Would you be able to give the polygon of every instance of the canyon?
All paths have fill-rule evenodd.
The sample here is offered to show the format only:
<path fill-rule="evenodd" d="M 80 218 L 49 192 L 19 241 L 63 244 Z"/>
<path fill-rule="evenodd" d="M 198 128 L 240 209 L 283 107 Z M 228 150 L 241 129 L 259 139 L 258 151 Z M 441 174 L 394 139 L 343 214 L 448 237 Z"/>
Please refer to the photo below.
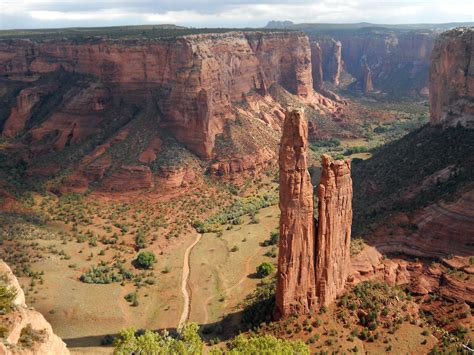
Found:
<path fill-rule="evenodd" d="M 472 334 L 474 195 L 472 77 L 473 29 L 456 29 L 440 35 L 436 29 L 360 28 L 355 30 L 323 29 L 309 25 L 301 32 L 282 30 L 189 30 L 189 34 L 176 34 L 176 28 L 154 38 L 124 36 L 44 35 L 26 38 L 0 38 L 0 162 L 0 255 L 16 274 L 0 261 L 0 283 L 5 280 L 17 291 L 15 312 L 0 316 L 9 325 L 0 352 L 24 353 L 19 337 L 29 322 L 44 341 L 34 343 L 32 353 L 68 353 L 61 336 L 74 354 L 107 352 L 112 338 L 122 329 L 172 329 L 189 321 L 201 323 L 201 335 L 211 347 L 235 336 L 269 329 L 285 339 L 301 339 L 312 350 L 380 352 L 384 351 L 425 353 L 448 337 L 463 345 Z M 382 299 L 390 314 L 369 325 L 369 302 Z M 148 270 L 137 264 L 138 254 L 152 251 L 157 261 Z M 354 291 L 365 303 L 352 303 Z M 430 122 L 426 93 L 430 89 Z M 378 294 L 368 296 L 367 286 Z"/>
<path fill-rule="evenodd" d="M 236 126 L 243 116 L 255 118 L 278 132 L 283 122 L 274 114 L 282 109 L 268 91 L 275 84 L 304 105 L 309 105 L 324 115 L 340 110 L 340 104 L 314 90 L 311 69 L 311 51 L 308 39 L 304 34 L 295 32 L 228 31 L 223 33 L 201 34 L 149 40 L 119 40 L 107 38 L 92 38 L 79 41 L 62 39 L 40 40 L 12 39 L 0 40 L 0 71 L 4 74 L 0 83 L 5 105 L 0 114 L 0 127 L 3 136 L 21 144 L 15 154 L 28 164 L 31 175 L 61 175 L 63 170 L 71 170 L 61 190 L 83 192 L 91 188 L 106 191 L 151 190 L 157 185 L 174 186 L 186 175 L 193 174 L 190 161 L 208 160 L 211 173 L 220 175 L 257 169 L 274 158 L 273 149 L 276 141 L 271 131 L 262 139 L 241 144 L 253 149 L 246 153 L 235 148 L 223 157 L 215 146 L 216 136 L 223 136 L 229 125 Z M 170 145 L 181 145 L 183 153 L 173 157 L 166 155 Z M 250 166 L 244 157 L 259 150 L 259 155 Z M 124 147 L 133 147 L 134 154 L 124 155 Z M 262 106 L 267 106 L 268 114 L 264 114 Z M 258 147 L 264 141 L 270 141 L 266 146 Z M 252 119 L 249 124 L 260 125 Z"/>
<path fill-rule="evenodd" d="M 368 93 L 374 90 L 392 95 L 409 97 L 428 96 L 428 78 L 430 55 L 435 41 L 440 32 L 439 28 L 435 25 L 421 29 L 399 26 L 361 24 L 350 26 L 341 26 L 333 25 L 280 23 L 276 21 L 268 24 L 266 28 L 282 28 L 303 31 L 309 36 L 313 51 L 319 45 L 321 51 L 323 80 L 335 86 L 347 86 L 353 91 Z M 319 75 L 313 71 L 313 82 L 317 83 L 320 79 Z M 353 79 L 344 78 L 349 76 Z"/>
<path fill-rule="evenodd" d="M 350 161 L 333 161 L 329 155 L 322 155 L 321 177 L 318 190 L 317 238 L 312 223 L 312 187 L 307 181 L 308 177 L 306 157 L 308 133 L 307 125 L 298 112 L 289 113 L 286 117 L 280 149 L 280 245 L 277 281 L 275 317 L 308 313 L 312 307 L 331 304 L 344 291 L 346 284 L 353 285 L 365 280 L 376 278 L 390 284 L 405 285 L 412 293 L 424 295 L 436 291 L 457 302 L 472 304 L 472 283 L 469 276 L 472 272 L 468 259 L 474 252 L 472 241 L 473 222 L 472 209 L 472 156 L 461 142 L 469 139 L 472 122 L 472 77 L 473 31 L 468 29 L 456 29 L 443 33 L 437 40 L 431 58 L 430 87 L 433 93 L 430 97 L 431 126 L 437 127 L 434 132 L 430 126 L 412 134 L 412 142 L 402 144 L 404 149 L 423 146 L 416 159 L 424 163 L 425 171 L 417 176 L 403 168 L 377 163 L 378 155 L 374 155 L 374 167 L 362 162 L 356 171 L 357 206 L 363 204 L 370 208 L 371 216 L 377 216 L 377 209 L 386 210 L 387 217 L 380 223 L 372 225 L 366 240 L 369 244 L 354 259 L 350 259 L 350 245 L 352 214 L 352 186 Z M 437 193 L 435 203 L 420 203 L 402 213 L 396 206 L 405 200 L 425 198 L 420 196 L 458 177 L 456 199 L 444 202 L 441 194 Z M 450 159 L 440 159 L 443 153 L 432 145 L 457 144 L 442 137 L 449 133 L 449 126 L 466 127 L 457 129 L 464 138 L 458 140 L 461 163 L 445 166 L 458 158 L 449 151 Z M 453 277 L 445 267 L 404 260 L 399 256 L 433 258 L 466 275 Z M 384 191 L 381 185 L 386 184 L 387 190 L 393 190 L 395 176 L 403 177 L 412 174 L 410 179 L 397 181 L 403 188 L 392 191 Z M 392 207 L 386 199 L 393 192 L 398 200 Z M 425 154 L 432 155 L 435 150 L 439 155 L 431 161 L 420 158 Z M 320 65 L 321 47 L 317 45 L 317 60 Z M 393 259 L 384 260 L 384 255 L 396 255 Z M 381 159 L 387 161 L 386 154 L 381 151 Z M 369 170 L 360 177 L 361 168 Z M 406 160 L 410 155 L 399 152 Z M 390 173 L 392 182 L 385 183 Z M 362 215 L 358 210 L 356 215 L 359 219 Z M 366 67 L 367 72 L 370 80 L 370 69 Z M 456 254 L 457 262 L 451 261 Z M 392 152 L 389 156 L 396 157 Z"/>

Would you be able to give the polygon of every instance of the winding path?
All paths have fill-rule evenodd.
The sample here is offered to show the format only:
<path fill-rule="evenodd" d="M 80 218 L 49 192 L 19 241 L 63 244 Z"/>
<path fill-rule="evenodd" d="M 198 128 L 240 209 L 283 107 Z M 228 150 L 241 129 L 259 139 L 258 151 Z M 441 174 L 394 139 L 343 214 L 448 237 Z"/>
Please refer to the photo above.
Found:
<path fill-rule="evenodd" d="M 197 238 L 186 250 L 184 256 L 182 276 L 181 285 L 181 289 L 184 299 L 183 310 L 178 325 L 178 329 L 182 329 L 182 328 L 189 317 L 190 309 L 190 296 L 188 290 L 188 285 L 190 270 L 190 255 L 192 250 L 195 246 L 200 240 L 203 234 L 197 234 Z"/>

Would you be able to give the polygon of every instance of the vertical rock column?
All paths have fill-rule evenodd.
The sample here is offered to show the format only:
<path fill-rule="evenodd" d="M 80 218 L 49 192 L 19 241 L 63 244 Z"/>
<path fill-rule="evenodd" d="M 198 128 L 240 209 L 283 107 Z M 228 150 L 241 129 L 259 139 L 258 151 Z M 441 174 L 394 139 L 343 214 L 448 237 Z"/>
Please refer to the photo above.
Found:
<path fill-rule="evenodd" d="M 364 93 L 368 93 L 372 91 L 373 91 L 372 74 L 370 67 L 366 64 L 363 67 L 363 89 Z"/>
<path fill-rule="evenodd" d="M 309 174 L 307 170 L 307 124 L 301 111 L 286 112 L 279 154 L 280 194 L 280 200 L 279 204 L 281 212 L 280 223 L 280 237 L 277 282 L 275 318 L 284 317 L 294 313 L 299 314 L 306 313 L 317 304 L 315 289 L 314 250 L 315 240 L 313 212 L 313 190 Z"/>
<path fill-rule="evenodd" d="M 311 45 L 311 53 L 313 84 L 313 88 L 320 93 L 323 88 L 323 80 L 322 53 L 321 48 L 319 43 L 313 42 Z"/>
<path fill-rule="evenodd" d="M 352 191 L 351 166 L 349 160 L 341 160 L 333 161 L 330 156 L 323 154 L 321 179 L 318 191 L 319 206 L 318 231 L 316 242 L 316 291 L 319 305 L 327 305 L 331 303 L 343 292 L 350 267 L 350 243 L 352 216 Z"/>

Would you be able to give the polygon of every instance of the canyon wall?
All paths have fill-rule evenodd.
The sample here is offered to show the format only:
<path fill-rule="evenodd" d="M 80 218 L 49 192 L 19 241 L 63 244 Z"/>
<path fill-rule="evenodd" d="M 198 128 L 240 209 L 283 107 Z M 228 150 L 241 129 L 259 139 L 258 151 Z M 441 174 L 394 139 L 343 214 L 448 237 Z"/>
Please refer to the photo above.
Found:
<path fill-rule="evenodd" d="M 357 81 L 350 86 L 354 89 L 369 92 L 374 89 L 393 94 L 409 96 L 414 95 L 427 95 L 429 57 L 438 33 L 430 30 L 416 31 L 399 31 L 382 28 L 366 28 L 350 30 L 316 30 L 309 27 L 303 29 L 310 37 L 311 43 L 319 43 L 322 51 L 322 62 L 324 80 L 339 86 L 341 75 L 343 70 Z M 368 74 L 372 82 L 369 82 Z"/>
<path fill-rule="evenodd" d="M 285 120 L 280 148 L 279 164 L 280 168 L 280 237 L 275 310 L 274 314 L 276 318 L 288 316 L 292 314 L 304 314 L 319 306 L 331 304 L 343 291 L 350 269 L 350 243 L 352 216 L 352 182 L 350 174 L 350 161 L 334 161 L 327 155 L 323 156 L 321 180 L 318 190 L 318 227 L 316 233 L 313 205 L 313 189 L 307 167 L 306 152 L 307 154 L 308 129 L 302 111 L 287 112 Z"/>
<path fill-rule="evenodd" d="M 25 295 L 16 278 L 7 264 L 0 260 L 0 275 L 3 281 L 8 288 L 15 291 L 16 295 L 12 302 L 14 306 L 12 310 L 4 314 L 0 314 L 0 323 L 5 329 L 6 334 L 0 343 L 0 353 L 5 354 L 22 354 L 26 355 L 33 354 L 40 355 L 59 354 L 57 355 L 69 354 L 66 344 L 54 333 L 51 326 L 40 313 L 28 307 L 25 303 Z M 25 329 L 30 329 L 37 333 L 37 340 L 32 342 L 30 347 L 23 345 L 20 338 Z"/>
<path fill-rule="evenodd" d="M 322 55 L 322 60 L 323 72 L 324 80 L 330 82 L 335 85 L 339 85 L 340 81 L 340 76 L 343 68 L 342 65 L 342 51 L 341 53 L 342 46 L 341 42 L 328 37 L 324 37 L 317 39 L 317 43 L 319 43 L 321 47 Z"/>
<path fill-rule="evenodd" d="M 302 111 L 294 111 L 286 113 L 281 141 L 279 157 L 280 177 L 280 197 L 279 204 L 281 213 L 280 220 L 280 236 L 275 314 L 276 318 L 288 316 L 294 313 L 299 314 L 306 313 L 317 305 L 315 282 L 315 266 L 314 262 L 315 254 L 314 246 L 315 240 L 313 210 L 313 189 L 310 176 L 307 167 L 307 138 L 308 134 L 307 125 Z"/>
<path fill-rule="evenodd" d="M 202 158 L 209 159 L 212 155 L 215 135 L 221 133 L 225 122 L 231 114 L 232 101 L 241 100 L 243 94 L 278 83 L 289 91 L 301 97 L 307 97 L 312 94 L 311 53 L 308 39 L 304 34 L 293 32 L 229 32 L 217 34 L 199 34 L 167 39 L 159 39 L 146 41 L 126 40 L 119 41 L 98 39 L 76 43 L 60 40 L 35 41 L 25 40 L 0 40 L 0 71 L 5 75 L 15 76 L 24 75 L 32 76 L 61 70 L 91 75 L 101 83 L 122 91 L 134 92 L 137 96 L 147 88 L 154 92 L 153 100 L 158 105 L 163 126 L 169 129 L 178 140 Z M 10 136 L 19 131 L 28 117 L 27 111 L 36 97 L 27 91 L 22 93 L 5 126 L 4 135 Z"/>
<path fill-rule="evenodd" d="M 469 128 L 474 128 L 474 28 L 461 28 L 442 33 L 437 40 L 431 55 L 430 70 L 430 122 L 434 125 L 441 124 L 445 126 L 455 126 L 459 124 Z"/>

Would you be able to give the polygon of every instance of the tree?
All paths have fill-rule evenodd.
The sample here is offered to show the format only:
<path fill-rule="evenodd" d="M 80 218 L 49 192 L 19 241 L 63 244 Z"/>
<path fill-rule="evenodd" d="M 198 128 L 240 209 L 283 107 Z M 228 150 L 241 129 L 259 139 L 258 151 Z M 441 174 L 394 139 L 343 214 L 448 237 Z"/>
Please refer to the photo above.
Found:
<path fill-rule="evenodd" d="M 147 330 L 141 334 L 137 334 L 136 330 L 132 328 L 123 330 L 116 338 L 114 342 L 115 347 L 114 354 L 119 355 L 137 354 L 148 355 L 164 355 L 171 354 L 194 355 L 202 354 L 203 343 L 198 333 L 199 328 L 197 324 L 192 323 L 185 325 L 177 338 L 172 338 L 166 330 L 160 333 Z"/>
<path fill-rule="evenodd" d="M 148 269 L 151 268 L 156 261 L 156 257 L 154 253 L 149 251 L 144 251 L 146 252 L 141 252 L 139 253 L 137 258 L 137 262 L 140 267 Z"/>
<path fill-rule="evenodd" d="M 260 278 L 264 278 L 274 272 L 274 267 L 271 263 L 265 262 L 264 262 L 257 266 L 256 271 L 258 277 Z"/>
<path fill-rule="evenodd" d="M 301 341 L 294 341 L 279 339 L 269 335 L 249 337 L 245 337 L 241 334 L 230 342 L 231 349 L 227 354 L 295 354 L 308 355 L 310 354 L 309 347 Z"/>

